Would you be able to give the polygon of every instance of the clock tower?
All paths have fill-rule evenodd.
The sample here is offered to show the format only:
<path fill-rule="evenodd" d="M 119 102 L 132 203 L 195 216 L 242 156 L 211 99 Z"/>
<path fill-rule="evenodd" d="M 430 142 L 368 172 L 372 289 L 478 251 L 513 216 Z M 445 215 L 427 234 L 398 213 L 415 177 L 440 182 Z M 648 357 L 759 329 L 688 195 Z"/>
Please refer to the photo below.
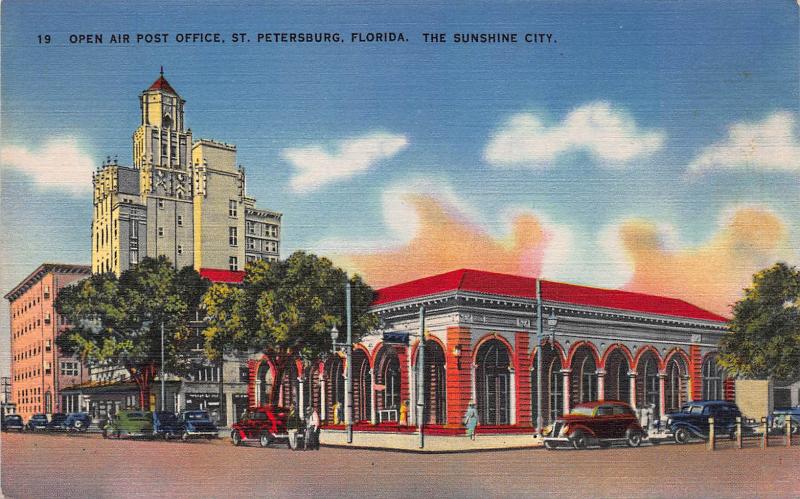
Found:
<path fill-rule="evenodd" d="M 192 191 L 193 175 L 191 159 L 192 130 L 184 128 L 184 101 L 165 78 L 162 69 L 160 75 L 152 85 L 140 94 L 141 123 L 133 134 L 133 148 L 134 168 L 139 169 L 141 198 L 146 207 L 148 221 L 147 226 L 147 255 L 167 255 L 179 267 L 193 264 L 193 222 Z"/>

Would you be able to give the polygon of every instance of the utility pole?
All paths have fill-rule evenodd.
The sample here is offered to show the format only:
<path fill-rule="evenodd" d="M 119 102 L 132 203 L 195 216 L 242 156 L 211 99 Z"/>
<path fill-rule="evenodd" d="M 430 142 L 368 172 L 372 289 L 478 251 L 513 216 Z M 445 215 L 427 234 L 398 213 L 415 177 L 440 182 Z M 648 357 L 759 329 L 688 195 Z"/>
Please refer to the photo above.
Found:
<path fill-rule="evenodd" d="M 418 367 L 417 374 L 417 419 L 419 434 L 419 448 L 424 448 L 424 435 L 423 431 L 424 421 L 424 404 L 425 400 L 424 395 L 424 375 L 425 371 L 424 366 L 425 321 L 425 307 L 421 306 L 419 312 L 420 342 L 419 341 L 417 363 Z"/>
<path fill-rule="evenodd" d="M 543 426 L 542 401 L 543 389 L 543 347 L 542 343 L 543 339 L 542 305 L 541 286 L 540 279 L 536 277 L 536 298 L 537 314 L 536 318 L 537 332 L 537 353 L 536 357 L 537 369 L 537 408 L 536 419 L 537 427 L 536 432 L 541 437 Z"/>
<path fill-rule="evenodd" d="M 164 367 L 165 363 L 164 332 L 164 322 L 162 319 L 161 324 L 161 371 L 160 375 L 161 381 L 161 411 L 166 411 L 165 400 L 165 380 Z"/>
<path fill-rule="evenodd" d="M 348 278 L 346 285 L 346 309 L 347 331 L 345 351 L 346 353 L 346 367 L 345 390 L 345 419 L 347 438 L 347 443 L 352 443 L 353 439 L 353 396 L 352 373 L 352 329 L 351 306 L 351 285 Z"/>

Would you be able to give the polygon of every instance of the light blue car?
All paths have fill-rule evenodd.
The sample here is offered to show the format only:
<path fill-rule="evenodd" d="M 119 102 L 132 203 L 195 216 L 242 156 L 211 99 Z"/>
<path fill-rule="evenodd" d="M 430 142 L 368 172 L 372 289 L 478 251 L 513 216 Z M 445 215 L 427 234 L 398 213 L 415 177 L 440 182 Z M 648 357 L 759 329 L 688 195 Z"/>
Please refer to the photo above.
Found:
<path fill-rule="evenodd" d="M 781 433 L 784 433 L 786 422 L 785 415 L 791 415 L 792 434 L 796 435 L 800 433 L 800 406 L 794 406 L 796 407 L 779 409 L 774 410 L 771 417 L 771 426 Z"/>

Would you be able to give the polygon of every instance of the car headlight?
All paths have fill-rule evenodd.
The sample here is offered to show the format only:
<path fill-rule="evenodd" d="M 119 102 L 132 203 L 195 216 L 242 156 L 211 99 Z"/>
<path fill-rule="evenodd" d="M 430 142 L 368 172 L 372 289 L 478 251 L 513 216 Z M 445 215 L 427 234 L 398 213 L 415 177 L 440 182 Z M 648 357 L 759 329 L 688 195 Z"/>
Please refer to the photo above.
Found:
<path fill-rule="evenodd" d="M 559 435 L 560 437 L 566 435 L 569 430 L 569 425 L 564 425 L 561 429 L 559 433 Z"/>
<path fill-rule="evenodd" d="M 543 429 L 542 434 L 543 436 L 547 436 L 551 434 L 553 429 L 553 425 L 551 424 L 552 425 L 548 425 Z"/>

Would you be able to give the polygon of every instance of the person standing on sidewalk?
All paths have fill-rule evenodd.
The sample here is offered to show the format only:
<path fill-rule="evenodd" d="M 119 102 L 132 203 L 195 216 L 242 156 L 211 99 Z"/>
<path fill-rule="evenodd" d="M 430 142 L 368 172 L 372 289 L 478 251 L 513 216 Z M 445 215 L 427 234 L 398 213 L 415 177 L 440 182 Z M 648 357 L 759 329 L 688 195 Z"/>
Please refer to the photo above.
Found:
<path fill-rule="evenodd" d="M 304 442 L 304 448 L 307 450 L 311 449 L 314 450 L 319 450 L 319 428 L 320 422 L 317 410 L 314 408 L 307 418 Z"/>
<path fill-rule="evenodd" d="M 301 421 L 299 416 L 296 411 L 294 403 L 290 404 L 290 411 L 288 415 L 287 424 L 287 428 L 289 439 L 289 443 L 291 450 L 298 450 L 297 435 L 298 431 L 301 425 Z"/>
<path fill-rule="evenodd" d="M 478 423 L 478 413 L 475 404 L 474 400 L 470 400 L 467 410 L 465 414 L 463 422 L 466 427 L 467 431 L 467 435 L 471 440 L 475 441 L 475 430 Z"/>

